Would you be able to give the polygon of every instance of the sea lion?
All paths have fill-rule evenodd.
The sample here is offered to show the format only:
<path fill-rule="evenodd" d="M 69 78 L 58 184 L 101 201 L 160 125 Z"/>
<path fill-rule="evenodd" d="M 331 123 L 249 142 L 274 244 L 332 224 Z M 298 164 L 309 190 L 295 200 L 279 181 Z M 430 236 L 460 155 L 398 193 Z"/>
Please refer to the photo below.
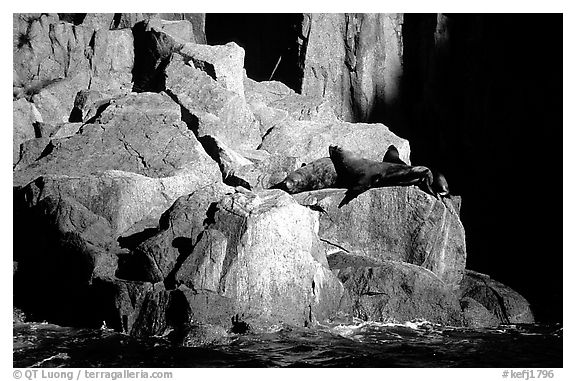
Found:
<path fill-rule="evenodd" d="M 450 198 L 450 194 L 447 180 L 443 174 L 435 170 L 432 170 L 433 179 L 430 186 L 435 196 Z M 407 164 L 400 159 L 398 150 L 394 145 L 390 145 L 383 159 L 384 163 L 385 162 L 400 164 Z"/>
<path fill-rule="evenodd" d="M 330 157 L 334 165 L 337 174 L 338 184 L 348 189 L 347 195 L 340 205 L 342 205 L 359 194 L 371 188 L 391 186 L 401 186 L 418 185 L 422 190 L 431 195 L 438 197 L 431 188 L 433 177 L 432 172 L 426 167 L 375 161 L 358 157 L 354 153 L 345 150 L 337 146 L 329 146 Z"/>
<path fill-rule="evenodd" d="M 434 170 L 433 173 L 433 181 L 431 185 L 432 190 L 439 196 L 441 197 L 450 198 L 450 193 L 447 180 L 443 174 L 439 172 Z"/>
<path fill-rule="evenodd" d="M 328 156 L 314 161 L 292 172 L 281 182 L 273 186 L 272 188 L 284 190 L 288 193 L 293 194 L 308 191 L 336 187 L 337 183 L 337 174 L 331 159 Z"/>

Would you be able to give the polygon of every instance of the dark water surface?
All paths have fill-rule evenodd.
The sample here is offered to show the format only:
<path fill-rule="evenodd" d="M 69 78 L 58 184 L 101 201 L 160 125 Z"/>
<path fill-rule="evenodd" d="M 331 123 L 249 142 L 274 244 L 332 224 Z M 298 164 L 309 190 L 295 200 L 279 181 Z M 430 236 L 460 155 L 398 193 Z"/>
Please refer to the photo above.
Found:
<path fill-rule="evenodd" d="M 562 368 L 562 353 L 563 331 L 560 325 L 512 325 L 502 326 L 497 329 L 468 329 L 439 326 L 425 323 L 397 325 L 377 323 L 360 323 L 353 325 L 328 327 L 317 329 L 280 329 L 274 332 L 233 336 L 228 344 L 201 348 L 179 347 L 170 344 L 163 338 L 137 339 L 107 330 L 79 329 L 40 323 L 20 323 L 13 326 L 13 367 L 145 367 L 149 368 L 192 367 L 496 367 L 519 368 Z"/>

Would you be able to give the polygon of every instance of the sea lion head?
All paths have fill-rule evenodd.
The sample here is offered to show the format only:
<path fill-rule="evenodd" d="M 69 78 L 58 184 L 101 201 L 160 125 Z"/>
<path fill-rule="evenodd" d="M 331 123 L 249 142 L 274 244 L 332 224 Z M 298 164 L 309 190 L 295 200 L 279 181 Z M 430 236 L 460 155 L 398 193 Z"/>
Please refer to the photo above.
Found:
<path fill-rule="evenodd" d="M 291 173 L 281 182 L 274 187 L 280 189 L 290 194 L 297 193 L 302 191 L 304 187 L 305 179 L 302 174 L 296 171 Z"/>
<path fill-rule="evenodd" d="M 432 190 L 437 194 L 440 196 L 445 197 L 449 197 L 450 195 L 449 186 L 448 188 L 448 183 L 445 177 L 442 173 L 435 171 L 433 173 L 433 181 L 431 185 Z"/>
<path fill-rule="evenodd" d="M 344 153 L 344 149 L 339 146 L 335 145 L 330 145 L 329 148 L 329 155 L 333 162 L 335 160 L 341 161 Z"/>

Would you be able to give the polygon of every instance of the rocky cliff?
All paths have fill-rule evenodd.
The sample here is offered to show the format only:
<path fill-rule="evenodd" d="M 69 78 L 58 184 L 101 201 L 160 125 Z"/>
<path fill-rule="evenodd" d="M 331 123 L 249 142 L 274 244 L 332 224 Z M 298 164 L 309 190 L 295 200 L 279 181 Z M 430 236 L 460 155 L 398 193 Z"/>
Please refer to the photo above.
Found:
<path fill-rule="evenodd" d="M 318 74 L 332 67 L 314 41 L 325 23 L 344 32 L 337 51 L 344 65 L 353 66 L 356 94 L 338 92 L 339 85 L 329 81 L 333 74 L 306 79 L 302 95 L 275 81 L 256 82 L 246 77 L 243 65 L 245 51 L 233 42 L 217 46 L 203 45 L 203 17 L 197 16 L 164 21 L 163 15 L 98 15 L 14 14 L 14 161 L 13 170 L 14 226 L 14 304 L 30 318 L 65 324 L 95 326 L 102 324 L 138 336 L 169 334 L 182 337 L 199 332 L 241 333 L 283 324 L 305 326 L 352 318 L 392 322 L 422 319 L 441 324 L 481 326 L 532 320 L 527 302 L 503 284 L 466 272 L 465 233 L 458 214 L 459 203 L 436 199 L 413 186 L 371 189 L 340 208 L 344 189 L 326 189 L 291 195 L 272 187 L 301 165 L 328 156 L 328 146 L 336 143 L 369 159 L 381 161 L 390 143 L 396 145 L 403 160 L 409 162 L 410 144 L 383 125 L 343 121 L 348 113 L 370 113 L 375 106 L 369 93 L 395 91 L 388 83 L 400 44 L 394 31 L 401 16 L 381 15 L 314 15 L 310 21 L 306 69 Z M 382 78 L 371 80 L 367 67 L 385 70 Z M 368 36 L 383 36 L 375 46 Z"/>

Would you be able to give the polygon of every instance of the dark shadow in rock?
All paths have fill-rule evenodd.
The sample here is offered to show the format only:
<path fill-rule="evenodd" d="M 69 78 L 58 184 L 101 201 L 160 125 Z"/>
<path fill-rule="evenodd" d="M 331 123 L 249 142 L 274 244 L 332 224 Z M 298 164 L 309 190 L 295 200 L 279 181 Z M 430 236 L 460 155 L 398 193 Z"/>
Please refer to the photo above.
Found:
<path fill-rule="evenodd" d="M 249 78 L 259 81 L 268 81 L 272 75 L 273 80 L 280 81 L 297 92 L 300 92 L 303 77 L 304 59 L 305 53 L 300 58 L 298 54 L 306 51 L 309 36 L 302 35 L 302 26 L 305 21 L 302 13 L 272 14 L 259 13 L 255 14 L 240 14 L 210 13 L 206 15 L 205 27 L 207 43 L 211 45 L 223 44 L 233 41 L 245 49 L 245 69 Z"/>
<path fill-rule="evenodd" d="M 114 275 L 120 279 L 134 281 L 142 281 L 155 282 L 157 279 L 150 279 L 149 274 L 153 273 L 155 269 L 150 269 L 150 260 L 141 254 L 131 252 L 129 253 L 122 253 L 118 254 L 118 266 Z"/>
<path fill-rule="evenodd" d="M 181 329 L 186 327 L 190 324 L 189 320 L 190 312 L 190 306 L 183 292 L 179 290 L 176 290 L 171 293 L 171 301 L 166 311 L 166 319 L 168 324 L 176 329 Z"/>
<path fill-rule="evenodd" d="M 118 287 L 113 281 L 106 279 L 101 279 L 97 278 L 92 282 L 91 293 L 91 297 L 94 302 L 99 313 L 102 321 L 104 321 L 107 327 L 118 332 L 125 332 L 124 326 L 125 324 L 124 320 L 120 315 L 116 303 L 118 299 Z"/>
<path fill-rule="evenodd" d="M 193 132 L 196 137 L 198 137 L 199 121 L 198 117 L 191 113 L 187 108 L 183 107 L 179 101 L 177 96 L 169 89 L 165 89 L 164 92 L 176 103 L 180 105 L 181 116 L 181 120 L 185 123 L 189 130 Z"/>
<path fill-rule="evenodd" d="M 113 19 L 111 29 L 117 29 L 119 26 L 122 19 L 122 13 L 115 13 L 113 17 Z"/>
<path fill-rule="evenodd" d="M 178 250 L 181 257 L 182 256 L 187 256 L 192 252 L 193 246 L 192 239 L 188 237 L 176 237 L 172 242 L 172 246 Z"/>
<path fill-rule="evenodd" d="M 217 141 L 213 137 L 209 135 L 204 135 L 206 136 L 199 137 L 198 140 L 201 144 L 208 155 L 217 163 L 222 174 L 222 180 L 226 185 L 234 187 L 241 186 L 249 190 L 253 189 L 248 182 L 232 173 L 226 174 L 227 171 L 221 157 L 222 151 Z"/>
<path fill-rule="evenodd" d="M 171 37 L 164 33 L 148 28 L 148 20 L 137 22 L 132 29 L 134 40 L 134 66 L 132 72 L 133 92 L 159 92 L 165 90 L 166 86 L 166 76 L 165 71 L 172 58 L 172 53 L 177 49 L 175 41 Z"/>
<path fill-rule="evenodd" d="M 13 305 L 23 310 L 31 321 L 49 321 L 60 325 L 75 326 L 98 327 L 103 324 L 93 299 L 90 298 L 91 287 L 90 283 L 95 264 L 95 258 L 99 254 L 76 233 L 63 233 L 55 227 L 41 209 L 43 207 L 28 209 L 25 199 L 20 199 L 21 193 L 16 191 L 14 203 L 14 236 L 13 257 L 18 263 L 18 268 L 13 277 Z M 30 239 L 30 232 L 34 232 L 34 239 Z"/>
<path fill-rule="evenodd" d="M 178 237 L 173 240 L 172 245 L 179 250 L 179 255 L 173 268 L 164 280 L 165 289 L 173 289 L 177 287 L 176 280 L 176 274 L 180 269 L 185 260 L 191 255 L 194 248 L 203 236 L 204 232 L 202 230 L 195 238 Z M 203 227 L 205 228 L 215 223 L 215 216 L 218 209 L 218 202 L 211 203 L 206 212 L 206 217 L 203 222 Z"/>
<path fill-rule="evenodd" d="M 51 154 L 54 148 L 52 141 L 50 141 L 40 155 L 35 161 L 38 161 L 47 156 Z"/>
<path fill-rule="evenodd" d="M 178 286 L 176 283 L 176 274 L 179 270 L 184 262 L 192 253 L 194 247 L 198 242 L 202 236 L 203 232 L 196 237 L 196 243 L 191 238 L 185 237 L 179 237 L 175 238 L 172 242 L 172 246 L 178 249 L 179 255 L 173 268 L 170 272 L 165 278 L 164 283 L 166 289 L 174 289 Z"/>
<path fill-rule="evenodd" d="M 222 180 L 227 185 L 234 187 L 241 186 L 247 189 L 248 190 L 252 190 L 251 186 L 248 182 L 241 178 L 236 176 L 237 175 L 232 175 Z"/>
<path fill-rule="evenodd" d="M 95 115 L 86 121 L 85 124 L 92 124 L 97 122 L 104 110 L 111 104 L 111 100 L 108 100 L 97 107 Z M 78 109 L 79 108 L 74 107 L 71 112 L 69 119 L 69 122 L 72 123 L 83 122 L 82 110 Z"/>
<path fill-rule="evenodd" d="M 206 212 L 206 218 L 203 222 L 203 226 L 205 227 L 215 223 L 215 217 L 216 213 L 218 210 L 218 202 L 214 202 L 209 205 L 209 206 Z"/>
<path fill-rule="evenodd" d="M 219 155 L 220 149 L 217 142 L 213 137 L 209 135 L 204 135 L 206 136 L 199 137 L 198 140 L 201 144 L 208 155 L 221 167 L 220 153 Z"/>
<path fill-rule="evenodd" d="M 83 23 L 85 18 L 87 14 L 85 13 L 58 13 L 58 14 L 60 21 L 63 21 L 71 23 L 75 25 L 79 25 Z"/>
<path fill-rule="evenodd" d="M 147 228 L 140 232 L 135 233 L 131 235 L 123 237 L 122 236 L 118 237 L 117 241 L 121 248 L 132 250 L 141 243 L 150 238 L 159 232 L 159 228 Z"/>
<path fill-rule="evenodd" d="M 231 318 L 232 324 L 231 332 L 237 334 L 245 334 L 249 332 L 250 328 L 249 324 L 245 322 L 240 320 L 240 318 L 238 314 L 237 314 Z"/>
<path fill-rule="evenodd" d="M 201 61 L 197 59 L 193 58 L 188 62 L 192 62 L 193 66 L 197 69 L 198 69 L 202 71 L 211 77 L 212 79 L 217 80 L 215 69 L 213 65 L 205 61 Z"/>

